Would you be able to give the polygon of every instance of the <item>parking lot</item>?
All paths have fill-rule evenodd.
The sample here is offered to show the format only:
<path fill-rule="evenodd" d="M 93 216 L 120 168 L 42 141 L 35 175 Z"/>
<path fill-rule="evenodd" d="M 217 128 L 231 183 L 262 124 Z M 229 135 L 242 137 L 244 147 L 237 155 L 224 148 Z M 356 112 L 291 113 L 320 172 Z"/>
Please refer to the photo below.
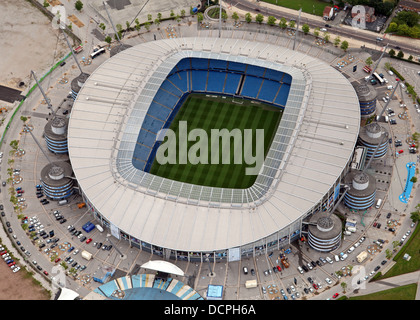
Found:
<path fill-rule="evenodd" d="M 209 284 L 219 284 L 224 286 L 224 299 L 314 299 L 328 294 L 329 298 L 341 291 L 340 282 L 345 281 L 350 284 L 369 275 L 377 265 L 384 266 L 379 263 L 384 260 L 385 250 L 396 239 L 400 240 L 407 231 L 405 207 L 397 200 L 405 183 L 406 172 L 404 165 L 409 160 L 417 160 L 417 155 L 408 153 L 407 137 L 411 131 L 411 123 L 415 109 L 409 104 L 408 117 L 403 117 L 405 110 L 395 97 L 388 106 L 394 111 L 395 125 L 388 124 L 392 139 L 401 141 L 402 145 L 390 144 L 386 159 L 373 162 L 369 171 L 377 180 L 377 197 L 385 200 L 380 210 L 373 208 L 364 212 L 351 212 L 343 207 L 338 207 L 339 213 L 357 220 L 357 231 L 345 236 L 339 249 L 328 254 L 322 254 L 311 249 L 308 244 L 298 240 L 285 247 L 285 251 L 270 250 L 265 254 L 235 262 L 218 263 L 178 261 L 172 261 L 189 275 L 180 279 L 204 296 Z M 23 130 L 23 123 L 17 118 L 14 126 L 10 131 L 8 141 L 18 140 L 21 152 L 13 157 L 14 162 L 9 165 L 15 184 L 10 181 L 2 189 L 5 215 L 3 219 L 11 222 L 12 238 L 21 254 L 34 269 L 49 279 L 58 275 L 54 267 L 65 262 L 67 275 L 66 285 L 84 294 L 100 285 L 92 280 L 105 268 L 115 269 L 120 276 L 134 272 L 146 272 L 138 267 L 151 259 L 160 259 L 150 253 L 129 246 L 128 241 L 109 236 L 110 230 L 105 228 L 102 233 L 97 227 L 88 232 L 82 227 L 90 221 L 97 225 L 87 207 L 77 205 L 83 202 L 80 196 L 72 196 L 66 204 L 59 206 L 55 200 L 42 204 L 42 189 L 35 187 L 40 183 L 39 174 L 48 161 L 30 134 Z M 345 54 L 339 49 L 325 47 L 305 38 L 298 38 L 297 49 L 310 55 L 324 60 L 336 67 L 350 79 L 362 81 L 365 75 L 361 67 L 367 56 L 364 52 L 357 54 Z M 21 115 L 30 117 L 29 122 L 42 147 L 46 150 L 45 140 L 41 138 L 49 111 L 38 92 L 31 97 Z M 69 84 L 62 81 L 62 71 L 60 70 L 49 79 L 54 89 L 48 93 L 52 103 L 64 116 L 71 108 L 71 101 L 62 100 L 68 95 Z M 243 38 L 253 41 L 263 41 L 293 47 L 293 35 L 275 35 L 268 33 L 251 34 L 238 28 L 230 32 L 232 39 Z M 215 35 L 218 30 L 197 30 L 177 25 L 175 32 L 181 36 L 194 35 L 198 32 L 202 37 Z M 375 86 L 378 93 L 378 111 L 386 104 L 382 99 L 391 92 L 383 86 Z M 128 39 L 128 43 L 134 45 L 140 42 L 153 40 L 153 32 Z M 17 219 L 9 199 L 12 188 L 18 200 L 20 211 Z M 92 64 L 84 67 L 85 72 L 92 72 L 109 55 L 108 51 L 106 56 L 96 58 Z M 68 60 L 66 78 L 71 79 L 78 75 L 77 69 L 71 69 L 72 61 Z M 363 251 L 368 251 L 368 257 L 361 265 L 355 258 Z M 56 161 L 68 161 L 68 155 L 49 155 Z M 257 279 L 257 287 L 246 288 L 246 282 Z M 93 257 L 88 260 L 82 257 L 83 250 L 90 253 Z M 7 177 L 7 165 L 2 166 L 2 178 Z M 163 25 L 162 30 L 155 33 L 160 37 L 166 37 Z M 8 155 L 11 147 L 7 147 L 3 154 Z M 353 73 L 352 68 L 356 64 L 360 67 Z M 300 271 L 297 267 L 306 267 L 308 271 Z M 396 80 L 386 76 L 392 85 Z M 348 254 L 347 259 L 334 258 Z M 287 258 L 287 264 L 282 263 L 281 258 Z M 401 148 L 405 153 L 395 154 Z M 27 225 L 25 230 L 21 228 L 22 223 Z M 341 56 L 333 55 L 333 49 Z M 11 157 L 5 155 L 5 163 Z"/>

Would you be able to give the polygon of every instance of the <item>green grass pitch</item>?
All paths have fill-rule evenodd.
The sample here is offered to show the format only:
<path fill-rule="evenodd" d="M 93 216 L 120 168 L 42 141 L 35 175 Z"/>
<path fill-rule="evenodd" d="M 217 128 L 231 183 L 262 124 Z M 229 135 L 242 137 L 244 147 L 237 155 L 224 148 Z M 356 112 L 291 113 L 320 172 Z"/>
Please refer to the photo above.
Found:
<path fill-rule="evenodd" d="M 208 156 L 209 164 L 191 164 L 188 160 L 188 164 L 179 164 L 179 143 L 178 138 L 180 121 L 187 121 L 188 132 L 196 128 L 205 130 L 209 139 L 209 154 L 211 149 L 210 143 L 211 129 L 221 129 L 225 128 L 229 130 L 238 129 L 242 130 L 253 129 L 253 143 L 252 150 L 255 156 L 256 129 L 264 129 L 264 158 L 268 151 L 282 115 L 282 109 L 261 103 L 255 103 L 242 99 L 234 104 L 231 97 L 213 96 L 207 96 L 203 94 L 191 94 L 181 107 L 170 126 L 177 136 L 177 164 L 159 164 L 155 158 L 150 170 L 151 174 L 178 181 L 198 185 L 225 188 L 245 189 L 251 187 L 258 175 L 245 175 L 245 169 L 255 165 L 248 165 L 243 160 L 241 164 L 234 164 L 234 144 L 232 138 L 230 145 L 230 164 L 211 164 L 211 156 Z M 187 150 L 197 142 L 192 141 L 187 143 Z M 222 142 L 219 147 L 222 148 Z"/>

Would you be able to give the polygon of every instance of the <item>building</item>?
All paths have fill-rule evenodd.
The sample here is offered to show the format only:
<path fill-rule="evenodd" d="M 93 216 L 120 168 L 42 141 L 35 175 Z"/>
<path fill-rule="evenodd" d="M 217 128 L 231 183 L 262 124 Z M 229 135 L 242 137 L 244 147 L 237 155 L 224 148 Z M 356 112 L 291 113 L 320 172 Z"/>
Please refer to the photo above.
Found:
<path fill-rule="evenodd" d="M 366 159 L 370 159 L 374 154 L 374 160 L 382 158 L 386 155 L 388 148 L 388 139 L 389 133 L 385 127 L 376 122 L 373 122 L 361 128 L 359 135 L 358 144 L 360 146 L 366 147 L 367 149 Z"/>
<path fill-rule="evenodd" d="M 368 117 L 372 116 L 376 111 L 376 107 L 377 95 L 376 90 L 366 84 L 363 84 L 359 85 L 358 83 L 354 83 L 354 87 L 358 97 L 359 98 L 360 108 L 361 117 L 365 118 Z"/>
<path fill-rule="evenodd" d="M 102 226 L 112 228 L 113 236 L 129 241 L 130 245 L 169 259 L 196 261 L 211 260 L 227 260 L 229 250 L 238 250 L 241 257 L 257 255 L 271 249 L 283 248 L 300 236 L 303 220 L 331 206 L 337 198 L 340 182 L 349 169 L 360 126 L 360 110 L 358 98 L 350 82 L 338 71 L 319 59 L 274 44 L 235 39 L 190 37 L 154 41 L 136 45 L 121 52 L 106 61 L 92 73 L 81 88 L 72 109 L 68 130 L 68 147 L 70 160 L 82 195 L 90 211 Z M 183 59 L 187 58 L 216 59 L 223 63 L 234 63 L 263 67 L 269 73 L 273 70 L 288 74 L 292 79 L 282 118 L 261 170 L 254 185 L 247 189 L 228 189 L 198 186 L 159 177 L 133 167 L 133 156 L 138 136 L 151 103 L 172 69 Z"/>
<path fill-rule="evenodd" d="M 376 21 L 375 10 L 373 7 L 365 6 L 363 6 L 364 10 L 364 13 L 362 12 L 363 10 L 358 10 L 354 12 L 351 13 L 353 19 L 357 16 L 358 16 L 360 20 L 363 16 L 363 14 L 364 14 L 365 22 L 367 23 L 371 23 Z"/>
<path fill-rule="evenodd" d="M 333 17 L 334 13 L 334 8 L 329 6 L 327 6 L 324 8 L 323 15 L 323 19 L 325 20 L 329 20 Z"/>

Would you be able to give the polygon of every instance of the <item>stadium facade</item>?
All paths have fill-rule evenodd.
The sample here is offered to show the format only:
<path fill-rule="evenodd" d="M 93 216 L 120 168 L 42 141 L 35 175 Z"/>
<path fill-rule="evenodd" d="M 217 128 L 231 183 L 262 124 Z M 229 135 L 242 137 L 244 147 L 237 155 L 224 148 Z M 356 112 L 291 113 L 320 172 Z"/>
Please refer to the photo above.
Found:
<path fill-rule="evenodd" d="M 338 71 L 319 59 L 282 47 L 266 43 L 236 39 L 190 37 L 162 40 L 145 43 L 126 49 L 106 61 L 92 73 L 78 93 L 70 118 L 68 130 L 68 147 L 71 163 L 83 197 L 92 213 L 104 226 L 109 227 L 112 235 L 129 241 L 131 245 L 167 258 L 196 260 L 211 259 L 238 259 L 242 256 L 250 256 L 286 246 L 301 235 L 303 220 L 331 207 L 339 196 L 340 182 L 349 169 L 360 128 L 360 109 L 357 94 L 348 80 Z M 132 165 L 139 135 L 150 107 L 169 74 L 179 62 L 186 58 L 196 58 L 216 60 L 264 68 L 268 72 L 278 72 L 289 75 L 291 80 L 282 118 L 255 184 L 247 189 L 227 189 L 193 185 L 155 176 Z M 247 98 L 258 100 L 258 94 Z M 193 89 L 196 82 L 190 80 Z"/>

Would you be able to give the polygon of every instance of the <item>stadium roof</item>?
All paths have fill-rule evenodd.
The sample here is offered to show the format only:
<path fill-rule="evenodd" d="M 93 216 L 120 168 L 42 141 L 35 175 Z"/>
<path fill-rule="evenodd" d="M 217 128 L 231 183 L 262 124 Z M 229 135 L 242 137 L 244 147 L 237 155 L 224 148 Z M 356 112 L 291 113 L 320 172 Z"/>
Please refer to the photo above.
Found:
<path fill-rule="evenodd" d="M 239 246 L 260 240 L 299 221 L 332 188 L 351 158 L 359 130 L 360 120 L 359 102 L 351 83 L 336 70 L 320 60 L 292 50 L 266 43 L 238 39 L 206 38 L 193 37 L 154 41 L 132 47 L 107 60 L 93 72 L 80 91 L 72 109 L 68 132 L 68 150 L 75 175 L 86 198 L 104 218 L 135 238 L 162 247 L 185 251 L 214 251 Z M 287 103 L 277 132 L 257 181 L 251 188 L 243 190 L 226 189 L 197 186 L 161 178 L 137 169 L 131 163 L 136 140 L 150 102 L 169 71 L 184 57 L 199 57 L 220 59 L 258 65 L 289 73 L 293 79 Z"/>

